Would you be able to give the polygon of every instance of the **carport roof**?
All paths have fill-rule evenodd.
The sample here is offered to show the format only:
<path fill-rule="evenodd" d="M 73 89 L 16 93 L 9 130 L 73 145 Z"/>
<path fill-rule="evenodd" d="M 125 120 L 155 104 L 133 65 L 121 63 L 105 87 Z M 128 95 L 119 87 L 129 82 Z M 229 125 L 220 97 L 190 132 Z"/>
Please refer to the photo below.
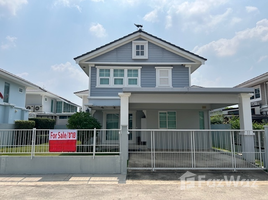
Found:
<path fill-rule="evenodd" d="M 198 88 L 194 87 L 176 88 L 146 88 L 142 87 L 144 88 L 123 88 L 123 93 L 190 93 L 197 94 L 195 93 L 210 94 L 222 94 L 227 93 L 225 94 L 235 93 L 239 94 L 240 93 L 253 93 L 255 89 L 251 88 Z"/>

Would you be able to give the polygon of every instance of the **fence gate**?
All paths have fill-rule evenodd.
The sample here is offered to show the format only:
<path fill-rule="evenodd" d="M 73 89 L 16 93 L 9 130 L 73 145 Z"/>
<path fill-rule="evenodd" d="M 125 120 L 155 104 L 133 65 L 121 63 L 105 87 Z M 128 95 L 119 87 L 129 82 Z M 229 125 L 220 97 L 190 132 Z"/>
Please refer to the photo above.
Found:
<path fill-rule="evenodd" d="M 239 130 L 235 131 L 231 130 L 167 130 L 163 131 L 158 129 L 154 130 L 139 130 L 128 130 L 131 136 L 131 140 L 129 140 L 129 154 L 128 169 L 170 170 L 181 169 L 227 169 L 231 170 L 242 169 L 264 169 L 264 131 L 243 131 Z"/>

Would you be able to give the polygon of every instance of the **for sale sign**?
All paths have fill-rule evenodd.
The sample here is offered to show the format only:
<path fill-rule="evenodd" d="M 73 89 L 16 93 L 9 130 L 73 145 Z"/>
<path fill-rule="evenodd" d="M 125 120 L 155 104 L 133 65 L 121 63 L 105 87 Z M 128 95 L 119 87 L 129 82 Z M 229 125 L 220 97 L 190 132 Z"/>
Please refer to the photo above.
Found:
<path fill-rule="evenodd" d="M 49 152 L 75 152 L 76 150 L 77 134 L 77 130 L 50 130 L 49 133 Z"/>

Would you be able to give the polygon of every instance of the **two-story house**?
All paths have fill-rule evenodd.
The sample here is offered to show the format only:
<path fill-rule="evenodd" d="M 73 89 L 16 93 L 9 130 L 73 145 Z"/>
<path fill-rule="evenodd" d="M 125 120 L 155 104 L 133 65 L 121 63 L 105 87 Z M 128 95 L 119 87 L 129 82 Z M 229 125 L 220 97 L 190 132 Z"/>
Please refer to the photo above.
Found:
<path fill-rule="evenodd" d="M 267 121 L 268 121 L 268 72 L 265 73 L 260 75 L 244 82 L 234 87 L 237 88 L 245 88 L 245 87 L 254 89 L 254 92 L 250 99 L 252 111 L 252 116 L 253 120 L 260 121 L 264 120 Z"/>
<path fill-rule="evenodd" d="M 76 57 L 74 59 L 89 77 L 89 89 L 74 93 L 83 99 L 83 110 L 89 109 L 94 117 L 100 121 L 104 129 L 121 128 L 121 126 L 126 126 L 130 129 L 210 129 L 209 115 L 209 111 L 214 109 L 236 104 L 240 104 L 241 111 L 241 127 L 248 130 L 251 129 L 250 101 L 250 94 L 254 90 L 246 88 L 206 88 L 191 86 L 191 74 L 197 70 L 200 66 L 206 62 L 206 58 L 202 57 L 139 29 L 132 33 L 86 53 Z M 118 140 L 117 136 L 113 135 L 113 132 L 106 132 L 106 140 Z M 129 139 L 135 143 L 138 136 L 132 135 Z"/>
<path fill-rule="evenodd" d="M 29 118 L 40 117 L 44 117 L 54 119 L 56 120 L 55 128 L 58 129 L 63 129 L 67 128 L 66 124 L 68 123 L 68 118 L 75 113 L 82 107 L 68 100 L 41 88 L 37 89 L 34 89 L 30 88 L 26 90 L 26 102 L 25 106 L 29 111 Z"/>
<path fill-rule="evenodd" d="M 7 129 L 14 128 L 15 121 L 18 120 L 28 120 L 28 111 L 25 107 L 26 97 L 26 90 L 31 88 L 36 89 L 38 89 L 38 86 L 31 83 L 13 74 L 2 69 L 0 69 L 0 129 Z"/>

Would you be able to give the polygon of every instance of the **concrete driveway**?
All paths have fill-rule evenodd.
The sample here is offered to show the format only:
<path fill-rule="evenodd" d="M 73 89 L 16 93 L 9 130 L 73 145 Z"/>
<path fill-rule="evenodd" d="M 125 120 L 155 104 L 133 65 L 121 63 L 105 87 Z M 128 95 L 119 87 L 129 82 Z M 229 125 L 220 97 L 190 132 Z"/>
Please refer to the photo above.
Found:
<path fill-rule="evenodd" d="M 223 199 L 228 199 L 232 198 L 239 199 L 267 199 L 268 193 L 268 174 L 262 171 L 241 171 L 237 172 L 219 171 L 179 171 L 169 172 L 171 171 L 144 172 L 130 171 L 126 178 L 126 184 L 117 184 L 123 181 L 125 177 L 120 175 L 101 175 L 81 174 L 77 175 L 73 174 L 41 175 L 0 175 L 0 199 L 147 199 Z M 185 178 L 184 182 L 178 179 L 183 176 Z M 200 176 L 202 181 L 197 181 Z"/>

